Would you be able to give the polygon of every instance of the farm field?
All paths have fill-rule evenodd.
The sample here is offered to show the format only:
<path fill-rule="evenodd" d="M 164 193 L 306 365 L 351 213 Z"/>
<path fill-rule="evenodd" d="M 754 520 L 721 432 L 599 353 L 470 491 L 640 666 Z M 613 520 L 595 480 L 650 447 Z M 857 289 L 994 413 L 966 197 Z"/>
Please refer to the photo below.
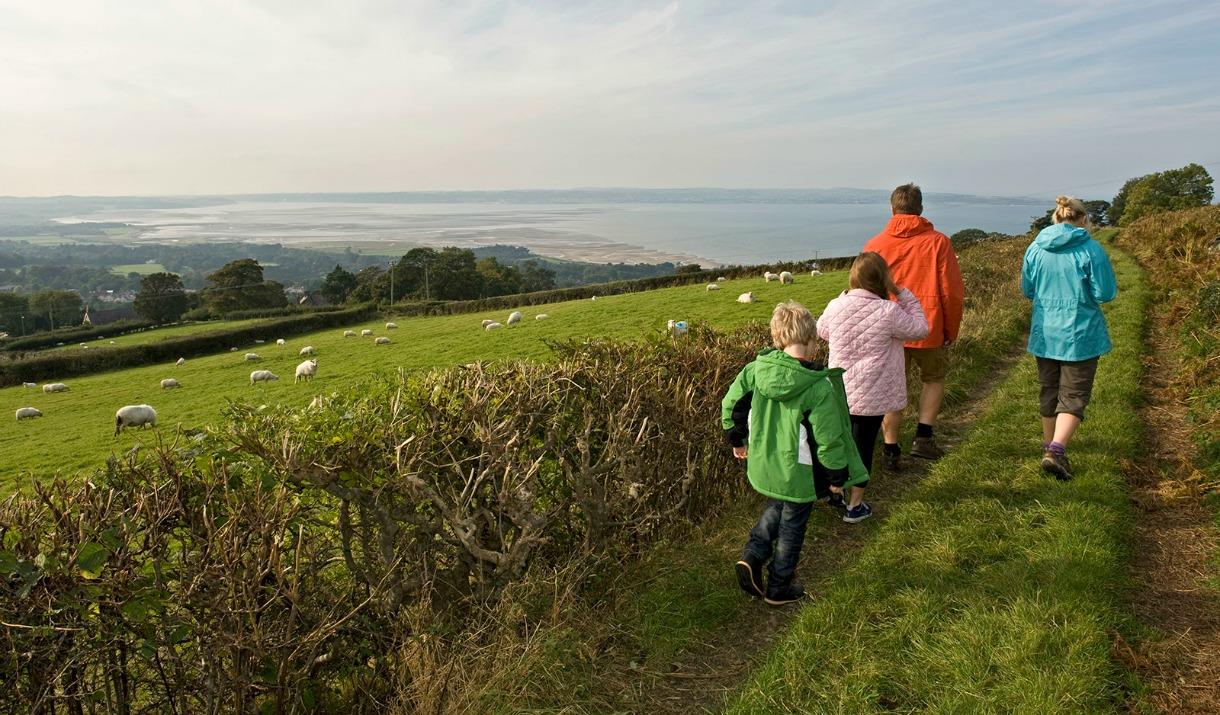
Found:
<path fill-rule="evenodd" d="M 789 287 L 755 278 L 726 281 L 719 292 L 707 292 L 703 284 L 530 307 L 521 326 L 487 333 L 481 329 L 481 319 L 506 320 L 508 310 L 461 315 L 396 319 L 400 329 L 386 332 L 383 319 L 349 326 L 358 331 L 367 327 L 392 339 L 390 346 L 373 346 L 371 338 L 343 338 L 339 328 L 290 339 L 286 348 L 274 346 L 276 335 L 269 333 L 264 345 L 239 345 L 237 354 L 228 352 L 188 361 L 184 366 L 149 366 L 65 380 L 71 392 L 50 395 L 20 387 L 0 389 L 0 407 L 9 418 L 18 407 L 33 406 L 43 411 L 44 417 L 18 423 L 9 420 L 0 431 L 0 494 L 18 487 L 31 473 L 40 480 L 58 473 L 70 475 L 101 466 L 109 454 L 124 452 L 159 436 L 169 439 L 177 427 L 194 428 L 213 423 L 229 401 L 306 406 L 314 395 L 344 390 L 377 373 L 397 369 L 422 369 L 483 360 L 545 359 L 550 352 L 544 341 L 635 336 L 663 329 L 667 319 L 701 321 L 723 328 L 751 320 L 767 320 L 775 303 L 790 298 L 801 301 L 816 313 L 847 284 L 845 271 L 815 277 L 801 276 Z M 124 404 L 150 403 L 158 412 L 160 429 L 113 436 L 114 411 Z M 318 376 L 312 383 L 295 385 L 292 381 L 300 347 L 311 344 L 318 350 Z M 270 369 L 281 380 L 250 386 L 249 375 L 253 369 Z M 161 390 L 159 380 L 170 376 L 181 380 L 182 389 Z M 754 304 L 738 304 L 735 297 L 750 289 L 758 299 Z M 244 352 L 258 352 L 264 359 L 254 364 L 242 360 Z M 124 337 L 133 341 L 147 340 L 148 332 Z M 202 324 L 182 329 L 216 329 L 217 324 Z M 548 313 L 550 320 L 535 321 L 538 313 Z"/>
<path fill-rule="evenodd" d="M 258 318 L 238 321 L 204 321 L 166 327 L 120 335 L 95 338 L 85 342 L 91 349 L 112 347 L 109 342 L 113 340 L 115 347 L 149 344 L 180 337 L 230 328 L 237 328 L 264 322 L 272 322 L 276 319 Z M 81 350 L 80 341 L 67 343 L 66 345 L 47 349 L 48 350 Z"/>
<path fill-rule="evenodd" d="M 148 275 L 154 273 L 163 272 L 167 269 L 161 264 L 155 263 L 150 264 L 146 263 L 138 263 L 136 264 L 123 264 L 111 266 L 109 270 L 117 275 L 126 275 L 129 273 L 136 273 L 142 275 Z"/>

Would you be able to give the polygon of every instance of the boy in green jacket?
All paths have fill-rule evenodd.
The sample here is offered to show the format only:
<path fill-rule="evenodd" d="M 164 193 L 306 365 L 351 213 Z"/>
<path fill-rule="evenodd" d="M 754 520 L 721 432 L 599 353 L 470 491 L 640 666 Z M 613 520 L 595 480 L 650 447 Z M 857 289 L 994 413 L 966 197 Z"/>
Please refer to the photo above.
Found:
<path fill-rule="evenodd" d="M 810 360 L 817 327 L 813 315 L 799 303 L 790 301 L 777 305 L 769 324 L 775 349 L 767 348 L 738 374 L 722 402 L 722 423 L 736 458 L 747 459 L 747 474 L 752 487 L 769 499 L 747 542 L 742 559 L 735 565 L 739 584 L 744 591 L 773 605 L 791 604 L 804 596 L 804 588 L 793 580 L 813 502 L 830 491 L 841 494 L 843 488 L 869 479 L 853 441 L 841 369 L 821 369 Z M 762 579 L 762 565 L 771 559 L 765 591 Z"/>

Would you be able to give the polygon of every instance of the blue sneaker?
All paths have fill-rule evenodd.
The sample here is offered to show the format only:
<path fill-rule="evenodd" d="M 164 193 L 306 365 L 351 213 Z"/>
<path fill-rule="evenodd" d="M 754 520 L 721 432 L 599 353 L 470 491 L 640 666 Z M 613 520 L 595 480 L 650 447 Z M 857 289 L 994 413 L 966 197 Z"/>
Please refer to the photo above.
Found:
<path fill-rule="evenodd" d="M 869 518 L 872 514 L 872 508 L 865 502 L 861 502 L 857 507 L 847 509 L 843 517 L 843 521 L 849 523 L 857 523 Z"/>

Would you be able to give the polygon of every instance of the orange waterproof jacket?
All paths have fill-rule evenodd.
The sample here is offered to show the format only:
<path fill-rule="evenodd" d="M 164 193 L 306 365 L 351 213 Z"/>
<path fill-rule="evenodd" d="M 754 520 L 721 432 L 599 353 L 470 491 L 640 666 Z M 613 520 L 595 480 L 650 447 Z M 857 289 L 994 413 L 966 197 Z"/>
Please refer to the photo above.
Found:
<path fill-rule="evenodd" d="M 904 343 L 907 348 L 935 348 L 957 339 L 963 310 L 964 287 L 956 255 L 947 236 L 934 230 L 932 223 L 918 215 L 897 214 L 892 217 L 885 230 L 870 240 L 862 250 L 879 253 L 888 263 L 895 285 L 909 289 L 919 300 L 929 324 L 929 333 L 926 339 Z"/>

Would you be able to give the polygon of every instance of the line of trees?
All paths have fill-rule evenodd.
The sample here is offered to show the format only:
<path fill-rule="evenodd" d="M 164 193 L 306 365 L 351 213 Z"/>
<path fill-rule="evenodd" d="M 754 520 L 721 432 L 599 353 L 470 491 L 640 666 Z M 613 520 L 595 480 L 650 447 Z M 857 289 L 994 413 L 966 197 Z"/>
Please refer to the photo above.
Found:
<path fill-rule="evenodd" d="M 80 325 L 84 314 L 84 305 L 80 295 L 72 291 L 62 290 L 46 290 L 27 295 L 5 292 L 0 292 L 0 332 L 5 332 L 14 337 L 57 327 Z"/>

